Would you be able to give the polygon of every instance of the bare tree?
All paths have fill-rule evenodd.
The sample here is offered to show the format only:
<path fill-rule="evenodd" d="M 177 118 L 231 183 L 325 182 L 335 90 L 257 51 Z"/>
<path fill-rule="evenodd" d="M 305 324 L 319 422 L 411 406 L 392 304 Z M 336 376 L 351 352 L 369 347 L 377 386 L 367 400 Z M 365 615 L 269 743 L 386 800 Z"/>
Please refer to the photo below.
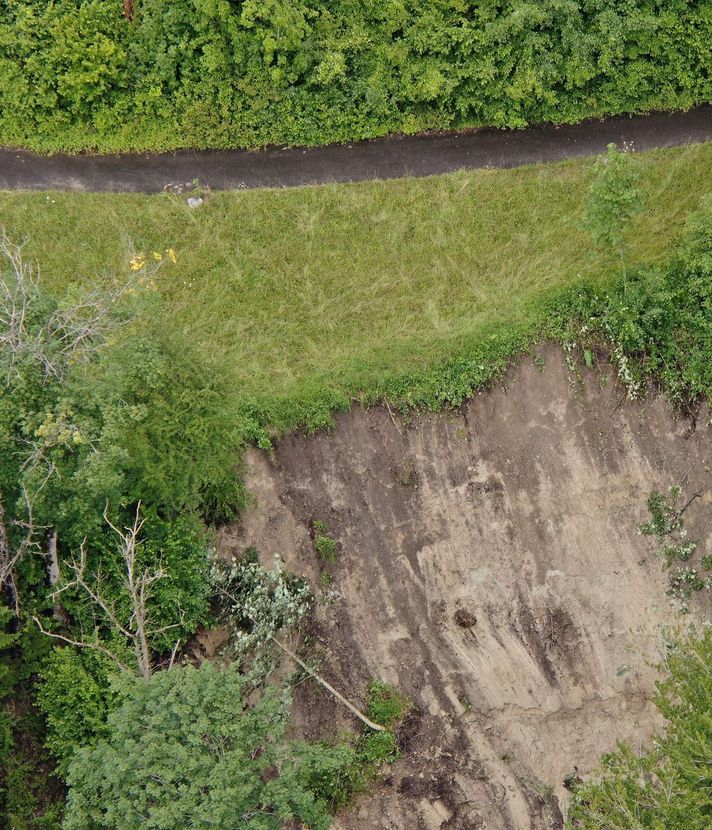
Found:
<path fill-rule="evenodd" d="M 97 285 L 91 286 L 66 305 L 60 305 L 50 312 L 41 308 L 42 296 L 39 286 L 39 268 L 22 257 L 22 246 L 11 243 L 4 230 L 0 228 L 0 251 L 10 268 L 0 275 L 0 364 L 9 378 L 19 373 L 18 363 L 29 357 L 40 363 L 46 376 L 61 379 L 71 363 L 91 356 L 106 343 L 108 335 L 118 324 L 114 310 L 116 304 L 131 287 L 131 281 L 109 287 Z"/>
<path fill-rule="evenodd" d="M 121 530 L 111 522 L 106 508 L 103 515 L 107 523 L 118 536 L 118 550 L 123 564 L 122 585 L 122 600 L 127 601 L 130 611 L 128 618 L 118 610 L 118 601 L 110 599 L 100 569 L 92 574 L 88 573 L 86 539 L 80 547 L 80 557 L 68 563 L 67 567 L 74 576 L 51 595 L 55 600 L 65 591 L 76 588 L 83 592 L 90 600 L 104 623 L 114 632 L 123 636 L 132 648 L 135 658 L 135 668 L 140 676 L 147 680 L 151 676 L 153 669 L 152 655 L 157 639 L 167 632 L 181 627 L 184 619 L 183 609 L 179 609 L 179 622 L 161 626 L 154 625 L 151 604 L 153 585 L 169 575 L 160 565 L 154 569 L 140 567 L 138 560 L 138 548 L 144 520 L 140 516 L 140 501 L 132 525 Z M 133 671 L 122 658 L 102 643 L 96 630 L 93 639 L 74 639 L 45 629 L 38 618 L 34 617 L 35 622 L 45 634 L 78 647 L 98 650 L 110 658 L 122 671 Z M 181 642 L 177 638 L 171 654 L 169 669 L 173 664 Z"/>
<path fill-rule="evenodd" d="M 10 605 L 14 610 L 16 615 L 19 614 L 19 600 L 15 580 L 15 569 L 30 549 L 38 547 L 31 500 L 23 487 L 23 496 L 25 500 L 27 518 L 23 520 L 12 520 L 8 522 L 6 517 L 2 493 L 0 493 L 0 591 L 4 592 Z M 19 532 L 19 539 L 13 542 L 11 528 L 16 528 Z"/>

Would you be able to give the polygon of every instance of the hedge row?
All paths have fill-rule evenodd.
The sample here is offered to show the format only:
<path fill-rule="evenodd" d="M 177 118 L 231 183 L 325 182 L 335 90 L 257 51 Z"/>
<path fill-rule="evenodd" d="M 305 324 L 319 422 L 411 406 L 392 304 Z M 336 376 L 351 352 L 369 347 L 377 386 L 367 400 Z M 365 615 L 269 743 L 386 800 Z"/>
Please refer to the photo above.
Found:
<path fill-rule="evenodd" d="M 591 116 L 658 109 L 683 109 L 712 99 L 712 0 L 135 0 L 133 21 L 124 19 L 122 0 L 2 0 L 0 7 L 0 142 L 43 150 L 104 150 L 255 146 L 270 144 L 317 144 L 466 124 L 518 127 L 541 122 L 572 122 Z"/>

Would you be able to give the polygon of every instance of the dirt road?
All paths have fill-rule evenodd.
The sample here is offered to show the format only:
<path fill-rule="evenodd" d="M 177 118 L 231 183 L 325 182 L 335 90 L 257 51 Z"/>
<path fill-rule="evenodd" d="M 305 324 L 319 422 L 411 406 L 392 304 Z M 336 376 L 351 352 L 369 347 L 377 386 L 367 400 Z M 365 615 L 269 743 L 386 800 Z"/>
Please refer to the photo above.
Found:
<path fill-rule="evenodd" d="M 397 137 L 315 148 L 273 148 L 257 151 L 238 150 L 109 156 L 69 155 L 40 156 L 24 151 L 0 149 L 0 189 L 136 192 L 155 193 L 173 185 L 183 186 L 196 180 L 217 190 L 265 187 L 285 187 L 315 183 L 346 182 L 438 174 L 461 169 L 516 166 L 593 155 L 603 151 L 609 142 L 630 143 L 638 150 L 675 146 L 712 140 L 712 106 L 703 106 L 687 112 L 592 120 L 576 125 L 534 127 L 519 131 L 484 129 L 453 133 Z"/>

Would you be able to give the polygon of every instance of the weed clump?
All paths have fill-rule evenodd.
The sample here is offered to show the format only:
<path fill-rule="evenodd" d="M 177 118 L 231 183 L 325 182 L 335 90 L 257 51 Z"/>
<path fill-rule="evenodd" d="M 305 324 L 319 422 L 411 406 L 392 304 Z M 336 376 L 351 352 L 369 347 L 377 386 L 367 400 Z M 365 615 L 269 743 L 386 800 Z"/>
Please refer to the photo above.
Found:
<path fill-rule="evenodd" d="M 313 520 L 311 527 L 312 542 L 314 550 L 321 561 L 333 564 L 336 562 L 338 550 L 338 544 L 336 540 L 328 535 L 328 528 L 325 522 L 320 520 Z"/>

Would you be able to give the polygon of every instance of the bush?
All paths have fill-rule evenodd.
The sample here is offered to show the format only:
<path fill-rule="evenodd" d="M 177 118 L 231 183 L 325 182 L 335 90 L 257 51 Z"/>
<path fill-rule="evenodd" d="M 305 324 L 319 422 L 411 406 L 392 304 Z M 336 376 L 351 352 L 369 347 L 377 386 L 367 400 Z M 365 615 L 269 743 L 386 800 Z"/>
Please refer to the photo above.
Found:
<path fill-rule="evenodd" d="M 313 548 L 321 561 L 334 564 L 336 560 L 338 551 L 338 545 L 337 541 L 328 535 L 328 528 L 324 521 L 318 520 L 313 520 L 311 527 Z"/>
<path fill-rule="evenodd" d="M 604 252 L 616 254 L 620 257 L 625 288 L 626 268 L 626 255 L 625 232 L 636 214 L 642 211 L 643 205 L 642 195 L 639 188 L 640 170 L 625 147 L 621 153 L 614 143 L 610 143 L 606 154 L 598 157 L 596 161 L 596 175 L 590 187 L 585 224 L 595 244 Z"/>
<path fill-rule="evenodd" d="M 365 791 L 378 775 L 383 763 L 392 763 L 400 756 L 400 750 L 394 731 L 376 732 L 365 727 L 354 744 L 315 744 L 303 746 L 298 753 L 301 762 L 300 775 L 306 786 L 328 805 L 330 811 L 335 812 L 351 803 L 356 795 Z M 392 731 L 412 707 L 410 700 L 382 681 L 374 680 L 367 690 L 366 711 L 369 718 Z"/>
<path fill-rule="evenodd" d="M 367 715 L 373 721 L 387 728 L 392 728 L 403 718 L 412 707 L 411 701 L 392 687 L 382 681 L 374 680 L 368 688 L 367 703 Z"/>
<path fill-rule="evenodd" d="M 575 788 L 568 825 L 573 830 L 599 830 L 606 827 L 615 827 L 621 830 L 640 830 L 644 828 L 675 828 L 681 830 L 701 830 L 709 828 L 712 811 L 712 782 L 709 763 L 712 747 L 712 636 L 708 630 L 701 640 L 688 642 L 668 659 L 670 678 L 659 686 L 655 701 L 667 721 L 666 735 L 655 739 L 648 751 L 638 754 L 625 745 L 604 758 L 601 769 L 591 781 Z"/>
<path fill-rule="evenodd" d="M 699 211 L 690 218 L 685 236 L 677 254 L 669 266 L 662 270 L 640 270 L 630 275 L 625 288 L 617 287 L 603 295 L 585 288 L 575 292 L 557 306 L 552 316 L 551 331 L 570 345 L 576 341 L 584 346 L 602 342 L 611 347 L 611 358 L 631 398 L 638 397 L 649 383 L 657 383 L 676 407 L 684 410 L 701 400 L 710 400 L 712 387 L 712 195 L 704 199 Z"/>
<path fill-rule="evenodd" d="M 69 763 L 80 748 L 91 745 L 106 734 L 106 717 L 116 697 L 111 688 L 109 679 L 116 669 L 109 660 L 90 650 L 78 651 L 70 647 L 62 647 L 54 650 L 43 670 L 42 677 L 43 681 L 37 694 L 37 702 L 47 721 L 47 731 L 46 745 L 58 761 L 58 773 L 65 774 Z"/>
<path fill-rule="evenodd" d="M 224 0 L 142 0 L 131 23 L 122 19 L 120 3 L 109 0 L 65 0 L 51 4 L 14 0 L 0 9 L 0 141 L 44 149 L 153 149 L 326 143 L 448 126 L 464 122 L 515 128 L 539 121 L 570 122 L 607 113 L 683 108 L 711 99 L 710 0 L 632 0 L 624 4 L 610 0 L 563 3 L 558 0 L 514 0 L 485 4 L 475 1 L 413 0 L 383 3 L 376 0 L 277 0 L 231 3 Z"/>

